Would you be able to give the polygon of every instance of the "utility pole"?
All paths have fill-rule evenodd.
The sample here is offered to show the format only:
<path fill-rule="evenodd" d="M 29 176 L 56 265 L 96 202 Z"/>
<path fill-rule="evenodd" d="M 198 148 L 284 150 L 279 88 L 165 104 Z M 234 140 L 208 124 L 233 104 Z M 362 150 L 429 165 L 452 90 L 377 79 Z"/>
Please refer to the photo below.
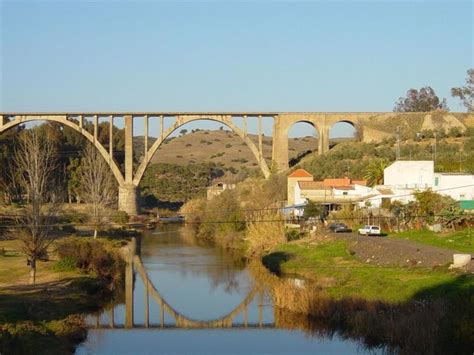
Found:
<path fill-rule="evenodd" d="M 435 139 L 434 144 L 434 163 L 436 163 L 437 155 L 437 136 L 435 131 L 434 136 L 434 141 Z"/>
<path fill-rule="evenodd" d="M 396 160 L 399 160 L 400 158 L 400 126 L 397 126 L 397 141 L 396 156 Z"/>

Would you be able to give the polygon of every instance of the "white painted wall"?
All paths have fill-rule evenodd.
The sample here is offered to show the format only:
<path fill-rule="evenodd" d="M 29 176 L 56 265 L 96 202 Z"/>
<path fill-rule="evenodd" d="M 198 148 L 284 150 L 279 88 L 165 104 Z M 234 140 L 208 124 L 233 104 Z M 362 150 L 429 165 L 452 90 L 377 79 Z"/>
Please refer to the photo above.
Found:
<path fill-rule="evenodd" d="M 433 190 L 437 191 L 441 194 L 447 195 L 456 200 L 474 200 L 474 175 L 465 174 L 435 173 Z"/>
<path fill-rule="evenodd" d="M 391 187 L 401 187 L 416 189 L 422 189 L 432 187 L 434 180 L 434 161 L 401 161 L 399 160 L 387 167 L 384 171 L 384 185 Z"/>
<path fill-rule="evenodd" d="M 297 205 L 301 204 L 306 203 L 306 198 L 302 197 L 301 191 L 302 192 L 301 188 L 300 188 L 298 183 L 296 183 L 294 190 L 294 204 Z"/>

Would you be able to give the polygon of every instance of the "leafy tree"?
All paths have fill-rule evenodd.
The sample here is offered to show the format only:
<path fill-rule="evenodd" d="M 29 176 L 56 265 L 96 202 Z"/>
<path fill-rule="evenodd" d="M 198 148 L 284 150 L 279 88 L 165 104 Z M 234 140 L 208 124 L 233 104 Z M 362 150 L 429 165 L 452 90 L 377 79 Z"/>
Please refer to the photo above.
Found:
<path fill-rule="evenodd" d="M 320 217 L 323 213 L 324 212 L 324 208 L 323 206 L 312 201 L 308 201 L 304 209 L 304 218 L 316 217 Z"/>
<path fill-rule="evenodd" d="M 366 168 L 366 172 L 364 178 L 366 179 L 369 186 L 379 185 L 383 184 L 384 178 L 384 169 L 388 166 L 388 162 L 386 159 L 379 158 L 375 159 L 372 159 Z"/>
<path fill-rule="evenodd" d="M 395 112 L 428 112 L 440 109 L 443 110 L 448 110 L 446 100 L 444 97 L 441 101 L 435 92 L 431 87 L 427 86 L 422 88 L 418 91 L 417 89 L 411 89 L 407 91 L 406 97 L 400 97 L 393 110 Z"/>
<path fill-rule="evenodd" d="M 463 104 L 467 109 L 468 112 L 474 112 L 474 68 L 470 68 L 472 69 L 467 70 L 468 77 L 466 79 L 466 85 L 463 87 L 456 87 L 451 89 L 451 94 L 453 97 L 457 97 L 461 100 Z"/>
<path fill-rule="evenodd" d="M 180 135 L 184 136 L 188 131 L 187 129 L 184 129 L 180 130 Z"/>

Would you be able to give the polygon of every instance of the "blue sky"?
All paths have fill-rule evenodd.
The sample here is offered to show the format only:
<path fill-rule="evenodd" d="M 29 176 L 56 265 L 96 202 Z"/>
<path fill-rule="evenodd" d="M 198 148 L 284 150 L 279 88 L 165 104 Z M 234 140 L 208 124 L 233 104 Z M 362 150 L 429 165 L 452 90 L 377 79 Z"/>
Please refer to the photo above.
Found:
<path fill-rule="evenodd" d="M 453 1 L 437 2 L 417 1 L 273 2 L 269 1 L 235 2 L 83 1 L 3 1 L 1 5 L 1 78 L 0 111 L 317 111 L 392 111 L 395 101 L 411 87 L 432 86 L 439 95 L 447 98 L 451 111 L 464 111 L 457 101 L 449 96 L 450 87 L 464 85 L 467 69 L 473 66 L 473 6 L 471 1 Z"/>

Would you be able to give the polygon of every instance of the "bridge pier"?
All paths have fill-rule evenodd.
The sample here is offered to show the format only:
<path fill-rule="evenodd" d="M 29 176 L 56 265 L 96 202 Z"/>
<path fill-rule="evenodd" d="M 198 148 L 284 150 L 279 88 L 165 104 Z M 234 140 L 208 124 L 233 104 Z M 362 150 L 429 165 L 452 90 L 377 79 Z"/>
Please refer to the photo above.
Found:
<path fill-rule="evenodd" d="M 140 189 L 136 186 L 127 184 L 127 185 L 119 185 L 118 206 L 118 210 L 123 211 L 132 216 L 138 215 L 140 212 Z"/>

